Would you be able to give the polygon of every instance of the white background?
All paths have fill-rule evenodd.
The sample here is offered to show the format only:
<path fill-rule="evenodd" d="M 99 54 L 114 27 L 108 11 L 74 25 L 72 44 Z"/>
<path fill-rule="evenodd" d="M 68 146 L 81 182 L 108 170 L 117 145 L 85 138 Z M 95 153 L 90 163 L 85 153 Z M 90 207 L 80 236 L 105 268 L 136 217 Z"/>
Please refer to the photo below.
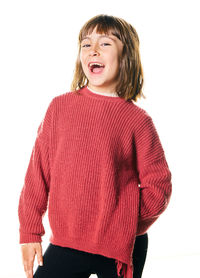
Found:
<path fill-rule="evenodd" d="M 12 1 L 6 0 L 0 2 L 0 145 L 0 167 L 1 175 L 0 198 L 0 243 L 1 257 L 0 278 L 25 277 L 22 266 L 18 230 L 19 226 L 17 211 L 19 196 L 35 139 L 37 129 L 52 98 L 70 90 L 77 51 L 77 45 L 78 33 L 83 24 L 92 17 L 101 13 L 122 17 L 135 27 L 140 37 L 140 48 L 145 80 L 144 93 L 148 99 L 137 102 L 152 116 L 160 137 L 172 175 L 173 192 L 170 204 L 165 212 L 149 230 L 149 245 L 148 254 L 142 278 L 171 277 L 200 277 L 199 263 L 200 259 L 199 190 L 200 183 L 199 172 L 199 144 L 200 140 L 199 131 L 199 96 L 200 92 L 199 79 L 200 48 L 199 35 L 199 14 L 198 1 L 150 0 L 96 1 L 64 1 L 24 0 Z M 46 215 L 44 221 L 46 233 L 43 239 L 43 251 L 47 246 L 50 232 Z"/>

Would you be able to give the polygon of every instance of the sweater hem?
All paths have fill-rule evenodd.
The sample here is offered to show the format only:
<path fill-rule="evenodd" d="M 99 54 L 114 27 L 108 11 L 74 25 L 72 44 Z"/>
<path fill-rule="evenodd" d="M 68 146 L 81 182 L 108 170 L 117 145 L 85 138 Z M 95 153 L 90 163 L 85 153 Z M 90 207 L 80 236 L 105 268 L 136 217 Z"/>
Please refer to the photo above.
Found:
<path fill-rule="evenodd" d="M 58 239 L 51 235 L 49 239 L 50 243 L 54 245 L 57 245 L 63 247 L 67 247 L 81 251 L 99 255 L 110 258 L 115 260 L 117 275 L 121 278 L 132 278 L 133 276 L 133 266 L 131 261 L 129 257 L 125 259 L 122 255 L 122 253 L 118 254 L 114 253 L 116 252 L 116 248 L 103 248 L 104 245 L 105 247 L 105 241 L 104 244 L 91 242 L 86 242 L 88 243 L 84 245 L 85 241 L 76 239 L 75 241 L 71 237 L 71 241 L 68 237 L 67 241 L 66 239 Z M 132 256 L 132 251 L 131 254 Z"/>

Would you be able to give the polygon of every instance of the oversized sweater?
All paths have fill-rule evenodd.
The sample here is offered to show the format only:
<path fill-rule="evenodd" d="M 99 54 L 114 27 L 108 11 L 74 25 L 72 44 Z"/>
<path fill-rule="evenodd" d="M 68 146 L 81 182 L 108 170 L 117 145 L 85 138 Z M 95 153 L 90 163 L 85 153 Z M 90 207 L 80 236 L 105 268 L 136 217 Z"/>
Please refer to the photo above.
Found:
<path fill-rule="evenodd" d="M 160 140 L 152 119 L 146 111 L 131 101 L 127 101 L 122 98 L 93 93 L 87 86 L 77 91 L 70 92 L 54 97 L 50 103 L 43 119 L 38 127 L 37 134 L 26 173 L 23 187 L 20 195 L 18 211 L 20 224 L 20 243 L 41 242 L 45 232 L 42 221 L 44 215 L 48 207 L 48 215 L 51 231 L 50 242 L 56 245 L 67 247 L 115 259 L 118 275 L 122 274 L 124 278 L 132 278 L 134 269 L 132 258 L 136 235 L 144 234 L 166 208 L 170 200 L 172 188 L 171 181 L 171 175 Z"/>

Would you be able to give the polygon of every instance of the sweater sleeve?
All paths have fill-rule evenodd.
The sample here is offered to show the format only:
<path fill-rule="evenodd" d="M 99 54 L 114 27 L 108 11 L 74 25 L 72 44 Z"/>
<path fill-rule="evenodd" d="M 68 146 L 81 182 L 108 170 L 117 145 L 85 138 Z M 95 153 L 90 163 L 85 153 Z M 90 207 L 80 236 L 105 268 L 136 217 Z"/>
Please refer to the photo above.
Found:
<path fill-rule="evenodd" d="M 135 133 L 135 142 L 137 161 L 138 177 L 139 175 L 140 200 L 139 217 L 138 222 L 137 235 L 144 234 L 148 229 L 157 219 L 166 208 L 168 205 L 171 195 L 172 190 L 171 177 L 171 173 L 169 169 L 161 143 L 156 129 L 154 125 L 151 117 L 146 113 L 145 117 Z"/>
<path fill-rule="evenodd" d="M 50 135 L 52 116 L 52 101 L 49 106 L 42 121 L 39 126 L 37 131 L 37 135 L 32 151 L 30 159 L 26 173 L 22 190 L 20 195 L 18 207 L 18 215 L 20 224 L 19 231 L 20 236 L 19 243 L 41 242 L 41 236 L 43 236 L 45 232 L 42 222 L 42 219 L 47 209 L 48 194 L 50 181 L 50 174 L 49 153 Z"/>

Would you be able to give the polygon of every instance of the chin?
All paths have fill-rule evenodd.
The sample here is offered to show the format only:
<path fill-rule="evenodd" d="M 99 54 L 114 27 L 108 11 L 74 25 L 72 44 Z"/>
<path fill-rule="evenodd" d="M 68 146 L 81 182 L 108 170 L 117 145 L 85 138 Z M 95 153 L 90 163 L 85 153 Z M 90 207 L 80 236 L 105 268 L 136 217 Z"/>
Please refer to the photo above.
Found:
<path fill-rule="evenodd" d="M 91 82 L 89 79 L 89 86 L 98 86 L 96 87 L 101 86 L 105 86 L 105 83 L 103 82 L 95 81 L 97 82 L 93 81 Z"/>

